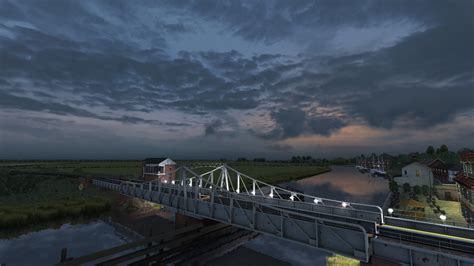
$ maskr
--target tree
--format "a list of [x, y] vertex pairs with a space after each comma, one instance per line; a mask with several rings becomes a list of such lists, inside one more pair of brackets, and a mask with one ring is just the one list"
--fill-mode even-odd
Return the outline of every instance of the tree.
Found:
[[449, 152], [447, 145], [443, 144], [443, 146], [442, 144], [438, 150], [437, 148], [437, 154], [444, 154]]
[[413, 187], [413, 192], [418, 195], [419, 194], [421, 193], [421, 189], [419, 185], [417, 185]]
[[435, 150], [433, 146], [431, 146], [431, 145], [427, 147], [426, 152], [428, 155], [433, 155], [435, 154]]
[[407, 193], [411, 191], [411, 187], [409, 183], [404, 183], [403, 186], [403, 190], [406, 194]]
[[394, 181], [390, 181], [389, 186], [390, 191], [393, 193], [397, 193], [399, 188], [398, 189], [398, 184]]
[[427, 185], [423, 185], [421, 188], [423, 194], [426, 195], [429, 193], [429, 187]]

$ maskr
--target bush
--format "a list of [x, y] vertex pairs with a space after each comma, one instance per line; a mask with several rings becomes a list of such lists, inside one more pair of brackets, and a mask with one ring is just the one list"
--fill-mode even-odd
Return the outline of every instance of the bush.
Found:
[[411, 191], [411, 187], [409, 183], [404, 183], [403, 186], [403, 190], [406, 194], [407, 193]]
[[398, 189], [398, 184], [394, 181], [390, 181], [389, 186], [390, 191], [393, 193], [397, 193], [399, 188]]
[[418, 195], [419, 194], [421, 193], [421, 189], [420, 186], [417, 185], [413, 187], [413, 192]]
[[423, 185], [421, 188], [423, 194], [426, 195], [429, 193], [429, 187], [427, 185]]

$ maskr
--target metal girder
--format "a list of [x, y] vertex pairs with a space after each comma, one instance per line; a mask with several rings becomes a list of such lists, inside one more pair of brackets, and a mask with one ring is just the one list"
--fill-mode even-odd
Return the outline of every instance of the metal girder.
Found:
[[[412, 265], [429, 265], [424, 263], [429, 260], [434, 265], [474, 265], [469, 255], [474, 245], [471, 240], [449, 240], [450, 235], [469, 239], [474, 233], [472, 229], [460, 228], [384, 216], [379, 206], [345, 202], [311, 196], [270, 185], [259, 181], [223, 164], [214, 169], [203, 174], [198, 174], [186, 167], [179, 167], [175, 172], [181, 171], [180, 179], [169, 183], [156, 181], [148, 182], [93, 179], [95, 185], [118, 191], [125, 195], [136, 197], [161, 204], [174, 211], [193, 217], [210, 219], [278, 237], [361, 260], [366, 262], [372, 254], [381, 258], [391, 259]], [[399, 238], [390, 239], [389, 225], [404, 227], [394, 233], [400, 234], [407, 229], [415, 229]], [[441, 247], [447, 241], [451, 241], [445, 247], [461, 247], [466, 244], [460, 252], [448, 253]], [[439, 249], [433, 251], [433, 241], [439, 244]], [[429, 240], [422, 237], [423, 231], [430, 236]], [[420, 244], [420, 239], [427, 240]], [[392, 226], [390, 230], [398, 230]]]
[[[353, 224], [325, 219], [278, 208], [264, 203], [254, 202], [249, 199], [215, 196], [213, 190], [191, 187], [185, 191], [184, 186], [169, 184], [160, 184], [152, 185], [148, 184], [144, 186], [130, 183], [116, 184], [101, 180], [93, 180], [95, 185], [119, 191], [123, 194], [162, 204], [180, 213], [191, 216], [210, 219], [235, 226], [278, 237], [291, 241], [300, 243], [363, 261], [368, 261], [369, 255], [369, 249], [367, 232], [362, 226]], [[218, 198], [214, 202], [197, 198], [198, 193], [207, 191], [211, 198]], [[345, 244], [341, 246], [340, 239], [345, 239]]]

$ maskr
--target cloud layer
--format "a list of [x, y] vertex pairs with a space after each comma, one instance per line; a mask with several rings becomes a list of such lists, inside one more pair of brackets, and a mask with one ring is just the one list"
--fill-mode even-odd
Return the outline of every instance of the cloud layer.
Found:
[[[473, 138], [465, 138], [474, 132], [463, 117], [472, 114], [474, 107], [474, 21], [469, 11], [474, 9], [472, 1], [449, 3], [442, 1], [394, 2], [366, 1], [362, 4], [343, 1], [219, 1], [133, 1], [19, 1], [0, 0], [0, 95], [1, 157], [36, 157], [42, 154], [48, 158], [65, 156], [80, 158], [96, 154], [97, 158], [146, 156], [160, 146], [160, 153], [183, 157], [223, 157], [251, 156], [288, 157], [290, 153], [306, 152], [323, 156], [347, 155], [375, 149], [399, 152], [420, 143], [443, 141], [455, 147], [474, 146]], [[457, 129], [430, 139], [412, 138], [397, 148], [385, 147], [402, 133], [413, 136], [442, 127]], [[351, 130], [358, 142], [347, 142], [343, 151], [331, 142]], [[43, 149], [49, 143], [64, 145], [78, 152], [65, 154], [60, 148]], [[105, 132], [110, 137], [86, 151], [80, 147], [85, 143], [100, 140]], [[303, 149], [298, 143], [312, 139]], [[380, 137], [371, 139], [369, 131]], [[129, 145], [118, 148], [116, 142]]]

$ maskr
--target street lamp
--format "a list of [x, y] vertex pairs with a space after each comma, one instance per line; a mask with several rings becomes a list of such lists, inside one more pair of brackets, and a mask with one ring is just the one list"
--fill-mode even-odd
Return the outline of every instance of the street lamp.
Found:
[[444, 214], [440, 215], [439, 217], [442, 221], [444, 223], [445, 222], [447, 218], [446, 215], [442, 215]]
[[389, 215], [391, 216], [394, 211], [392, 208], [389, 208], [388, 211]]
[[346, 208], [349, 204], [345, 202], [341, 202], [343, 203], [341, 204], [343, 208]]
[[320, 199], [316, 198], [315, 197], [314, 202], [316, 204], [318, 204], [322, 201]]

